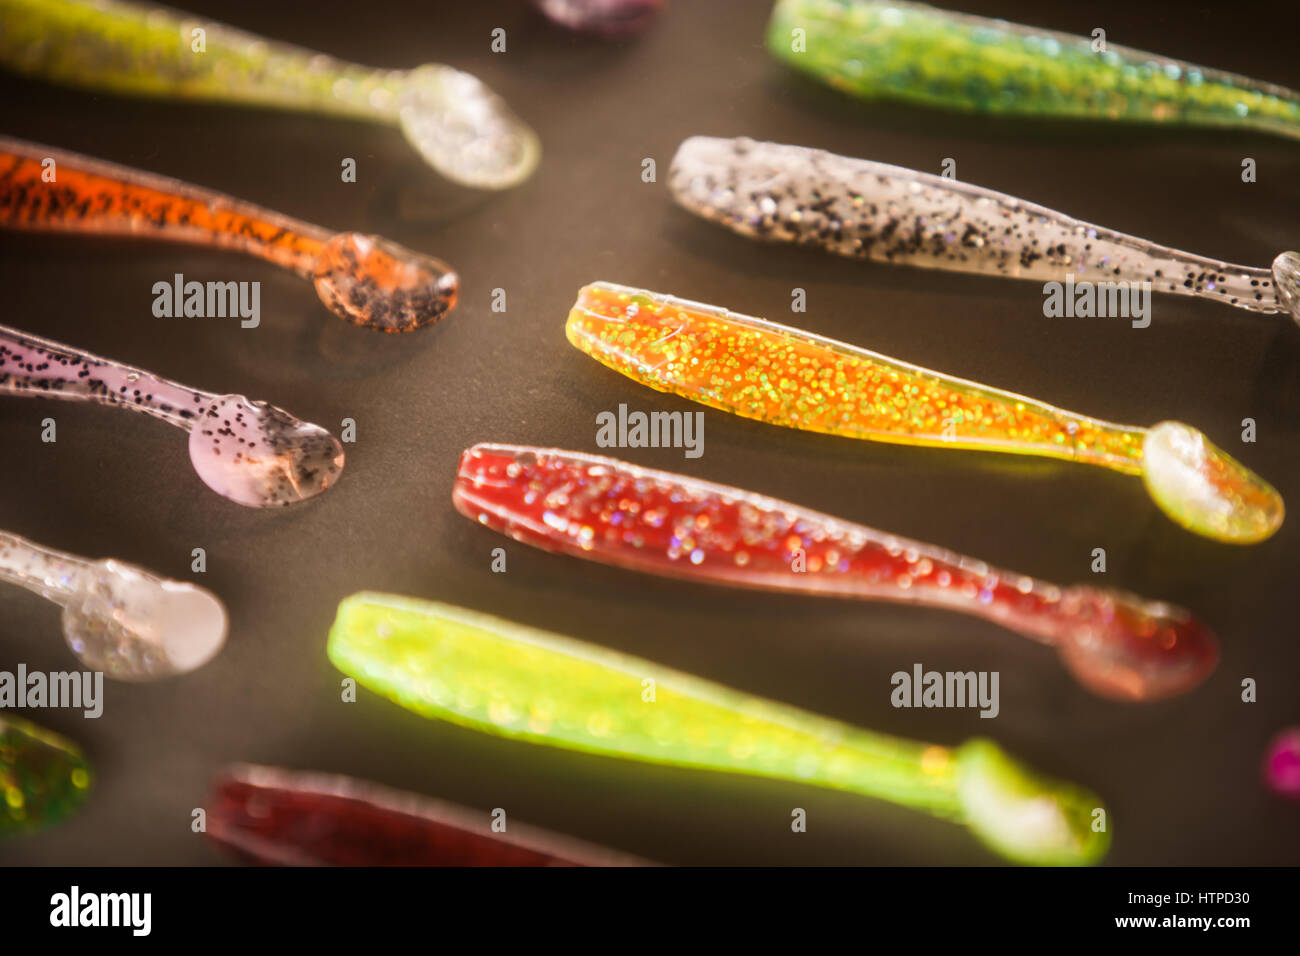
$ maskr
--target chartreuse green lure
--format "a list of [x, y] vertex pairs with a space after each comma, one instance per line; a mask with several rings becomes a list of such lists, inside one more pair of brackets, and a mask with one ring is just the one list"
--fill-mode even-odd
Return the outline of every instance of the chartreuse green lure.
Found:
[[22, 719], [0, 714], [0, 838], [26, 834], [56, 823], [75, 812], [85, 800], [91, 785], [91, 769], [80, 749], [65, 738]]
[[541, 156], [537, 137], [498, 96], [472, 75], [441, 64], [426, 64], [410, 70], [373, 69], [268, 39], [172, 9], [118, 0], [0, 0], [0, 64], [17, 72], [79, 87], [131, 95], [223, 102], [333, 115], [398, 125], [426, 161], [449, 179], [472, 187], [496, 189], [515, 185], [530, 176]]
[[964, 824], [994, 850], [1015, 861], [1040, 865], [1085, 865], [1102, 858], [1110, 841], [1099, 799], [1075, 786], [1047, 780], [1019, 765], [990, 741], [978, 738], [953, 749], [874, 733], [736, 691], [620, 653], [444, 604], [363, 592], [342, 601], [329, 637], [328, 654], [335, 666], [364, 685], [419, 714], [518, 740], [628, 759], [773, 778], [849, 791], [898, 803]]
[[778, 0], [770, 20], [767, 41], [771, 53], [838, 89], [862, 97], [890, 97], [970, 112], [1126, 120], [1214, 127], [1244, 127], [1300, 139], [1300, 92], [1110, 43], [1101, 35], [1084, 37], [942, 10], [916, 3], [875, 0]]

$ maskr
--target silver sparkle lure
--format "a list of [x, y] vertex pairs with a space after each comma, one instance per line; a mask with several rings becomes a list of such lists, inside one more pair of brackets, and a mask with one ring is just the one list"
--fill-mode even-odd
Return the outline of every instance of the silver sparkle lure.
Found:
[[1155, 291], [1213, 299], [1251, 312], [1288, 314], [1300, 323], [1300, 252], [1281, 252], [1268, 269], [1242, 266], [1188, 253], [1092, 224], [1006, 194], [911, 169], [790, 145], [698, 136], [684, 140], [675, 155], [668, 179], [675, 201], [693, 213], [751, 238], [813, 246], [841, 256], [922, 267], [1050, 282], [1074, 275], [1079, 281], [1149, 283]]

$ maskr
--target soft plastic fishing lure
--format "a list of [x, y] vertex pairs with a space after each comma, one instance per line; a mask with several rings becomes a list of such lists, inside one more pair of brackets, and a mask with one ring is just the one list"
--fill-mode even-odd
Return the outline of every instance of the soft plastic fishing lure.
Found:
[[[1109, 831], [1092, 829], [1101, 806], [1096, 797], [1075, 787], [1042, 778], [1017, 764], [990, 741], [977, 739], [953, 749], [868, 732], [782, 704], [760, 699], [630, 656], [444, 604], [362, 592], [342, 601], [328, 640], [329, 658], [342, 672], [416, 713], [514, 739], [621, 758], [766, 777], [849, 791], [915, 808], [964, 824], [995, 851], [1024, 864], [1073, 865], [1100, 860], [1109, 844]], [[653, 702], [643, 695], [647, 679], [655, 682]]]
[[1073, 274], [1079, 281], [1150, 283], [1153, 290], [1211, 299], [1254, 312], [1285, 313], [1300, 322], [1300, 252], [1281, 252], [1268, 269], [1242, 266], [1187, 253], [1088, 223], [996, 191], [913, 170], [797, 146], [698, 136], [683, 141], [673, 161], [668, 182], [677, 203], [698, 215], [751, 238], [814, 246], [841, 256], [961, 272], [1058, 282]]
[[300, 420], [277, 406], [235, 394], [222, 395], [194, 389], [146, 371], [0, 325], [0, 395], [88, 402], [121, 407], [157, 418], [189, 433], [188, 446], [192, 465], [203, 482], [225, 498], [253, 508], [286, 505], [312, 498], [332, 486], [343, 469], [345, 456], [340, 442], [321, 426]]
[[187, 673], [207, 663], [223, 646], [227, 632], [227, 615], [223, 604], [209, 591], [189, 583], [162, 578], [138, 566], [113, 559], [92, 560], [38, 545], [18, 536], [0, 530], [0, 579], [27, 589], [61, 606], [63, 634], [74, 654], [86, 667], [123, 681], [152, 681]]
[[583, 288], [567, 320], [568, 341], [588, 355], [642, 384], [747, 418], [810, 431], [894, 443], [1036, 455], [1102, 466], [1127, 474], [1141, 475], [1151, 497], [1173, 520], [1192, 531], [1227, 543], [1253, 543], [1273, 535], [1285, 517], [1282, 499], [1271, 486], [1214, 445], [1200, 431], [1179, 422], [1163, 422], [1149, 429], [1107, 422], [1066, 411], [1026, 397], [936, 372], [806, 332], [695, 302], [599, 281]]
[[498, 189], [519, 184], [533, 172], [541, 153], [537, 138], [503, 100], [472, 75], [441, 64], [426, 64], [410, 70], [381, 70], [344, 62], [320, 53], [274, 41], [165, 7], [106, 0], [0, 0], [0, 64], [18, 72], [78, 87], [131, 95], [233, 103], [345, 117], [400, 126], [409, 142], [429, 164], [452, 181], [477, 188]]
[[0, 838], [30, 833], [59, 822], [74, 813], [85, 800], [91, 785], [91, 769], [80, 749], [65, 738], [22, 719], [0, 713]]
[[312, 282], [322, 303], [337, 315], [357, 325], [382, 332], [407, 332], [441, 319], [455, 305], [459, 279], [447, 264], [373, 235], [352, 232], [338, 233], [176, 180], [31, 143], [0, 137], [0, 227], [17, 230], [101, 235], [175, 241], [243, 252], [287, 269]]
[[493, 832], [489, 815], [437, 800], [340, 775], [295, 771], [256, 765], [237, 765], [226, 768], [213, 783], [207, 835], [249, 861], [267, 865], [404, 866], [615, 866], [646, 865], [645, 861], [512, 821], [505, 832]]
[[1267, 784], [1273, 791], [1284, 797], [1300, 800], [1300, 726], [1281, 731], [1270, 744], [1264, 762], [1264, 777]]
[[581, 453], [525, 446], [478, 444], [463, 453], [453, 493], [454, 505], [466, 516], [522, 542], [548, 550], [652, 574], [743, 587], [928, 605], [984, 617], [1056, 649], [1077, 680], [1099, 694], [1130, 700], [1152, 700], [1189, 691], [1213, 671], [1218, 655], [1215, 637], [1185, 610], [1115, 590], [1079, 586], [1063, 588], [931, 546], [736, 488]]
[[887, 97], [957, 110], [995, 114], [1087, 118], [1253, 129], [1300, 138], [1300, 94], [1282, 87], [1093, 39], [894, 0], [778, 0], [769, 23], [767, 42], [771, 54], [842, 91], [864, 98]]
[[640, 32], [645, 29], [660, 11], [664, 0], [533, 0], [533, 5], [554, 22], [574, 31], [613, 37], [619, 37]]

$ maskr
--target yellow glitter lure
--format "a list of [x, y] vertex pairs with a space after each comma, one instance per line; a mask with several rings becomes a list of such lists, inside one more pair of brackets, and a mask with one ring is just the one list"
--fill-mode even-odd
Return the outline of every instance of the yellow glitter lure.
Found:
[[1141, 477], [1153, 499], [1177, 523], [1194, 532], [1224, 542], [1249, 544], [1269, 538], [1283, 522], [1284, 505], [1277, 491], [1190, 426], [1167, 421], [1148, 429], [1090, 418], [1013, 393], [927, 369], [803, 331], [691, 301], [599, 281], [583, 288], [567, 320], [566, 335], [574, 347], [640, 383], [743, 417], [799, 429], [884, 442], [1037, 455], [1096, 465]]
[[786, 705], [750, 696], [634, 657], [448, 605], [373, 593], [359, 593], [342, 601], [329, 637], [328, 654], [335, 666], [368, 687], [419, 714], [522, 741], [642, 761], [781, 779], [884, 799], [964, 824], [992, 849], [1017, 862], [1038, 865], [1074, 865], [1096, 863], [1106, 852], [1110, 839], [1107, 816], [1097, 797], [1075, 786], [1044, 779], [1016, 763], [991, 741], [978, 738], [952, 749], [869, 732]]

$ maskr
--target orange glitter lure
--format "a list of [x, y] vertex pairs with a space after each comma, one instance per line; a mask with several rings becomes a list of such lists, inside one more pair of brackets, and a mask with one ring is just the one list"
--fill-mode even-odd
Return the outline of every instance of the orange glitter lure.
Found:
[[567, 320], [566, 335], [574, 347], [640, 383], [740, 416], [794, 428], [874, 441], [1044, 456], [1106, 467], [1123, 473], [1141, 475], [1153, 499], [1173, 520], [1193, 532], [1230, 543], [1253, 543], [1271, 536], [1283, 522], [1284, 505], [1276, 490], [1208, 441], [1198, 430], [1177, 422], [1164, 422], [1149, 429], [1107, 422], [1066, 411], [1033, 399], [927, 369], [803, 331], [695, 302], [598, 281], [583, 288]]
[[177, 241], [244, 252], [290, 270], [313, 282], [320, 300], [337, 315], [357, 325], [386, 332], [406, 332], [436, 321], [455, 305], [459, 278], [447, 264], [375, 236], [352, 232], [334, 234], [323, 228], [172, 179], [21, 141], [0, 137], [0, 227], [16, 230], [77, 233]]

